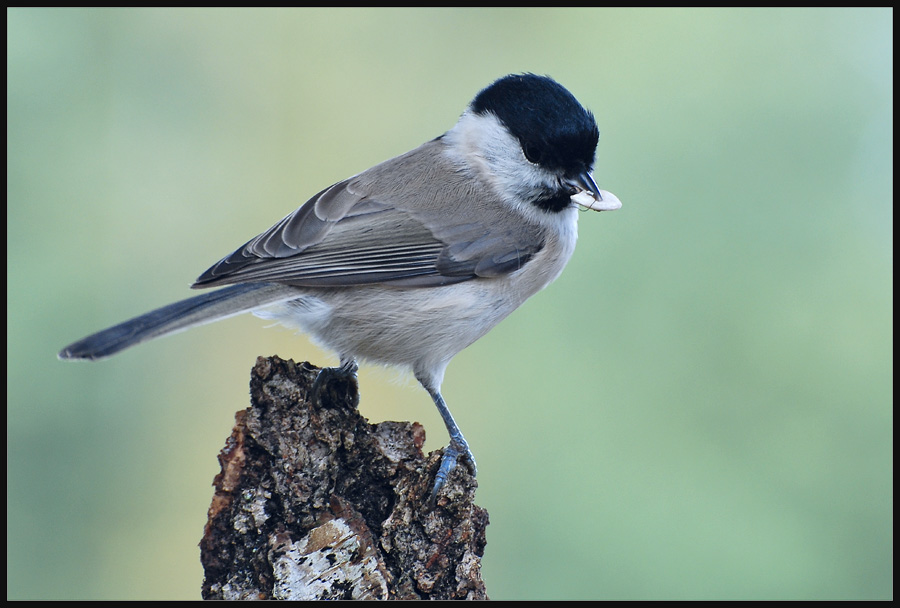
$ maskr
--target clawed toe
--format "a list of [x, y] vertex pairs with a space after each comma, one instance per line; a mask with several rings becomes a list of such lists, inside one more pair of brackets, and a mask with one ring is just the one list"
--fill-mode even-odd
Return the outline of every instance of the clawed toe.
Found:
[[349, 362], [344, 362], [338, 367], [332, 367], [322, 368], [319, 372], [313, 384], [311, 391], [313, 399], [317, 403], [321, 403], [320, 398], [323, 392], [333, 383], [338, 382], [351, 383], [355, 385], [357, 381], [357, 372], [358, 368], [355, 362], [351, 361]]
[[436, 500], [437, 495], [442, 487], [446, 484], [450, 474], [456, 467], [459, 462], [462, 461], [469, 466], [473, 476], [477, 475], [477, 469], [474, 457], [465, 441], [461, 439], [459, 440], [452, 440], [444, 451], [440, 466], [435, 478], [435, 483], [431, 495], [432, 502]]

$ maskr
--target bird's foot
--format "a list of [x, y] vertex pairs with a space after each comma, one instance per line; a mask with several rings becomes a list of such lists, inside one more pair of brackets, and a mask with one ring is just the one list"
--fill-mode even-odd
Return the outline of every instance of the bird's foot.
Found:
[[317, 403], [321, 403], [321, 398], [326, 390], [332, 391], [332, 396], [340, 396], [345, 395], [350, 391], [351, 387], [357, 385], [357, 375], [358, 367], [355, 361], [343, 362], [337, 367], [327, 367], [320, 370], [312, 386], [311, 393], [313, 401]]
[[452, 439], [449, 445], [445, 448], [438, 471], [435, 478], [435, 483], [431, 495], [431, 502], [435, 501], [440, 490], [446, 483], [451, 473], [456, 467], [461, 459], [470, 467], [473, 477], [477, 474], [477, 469], [474, 457], [465, 440], [461, 436], [457, 439]]

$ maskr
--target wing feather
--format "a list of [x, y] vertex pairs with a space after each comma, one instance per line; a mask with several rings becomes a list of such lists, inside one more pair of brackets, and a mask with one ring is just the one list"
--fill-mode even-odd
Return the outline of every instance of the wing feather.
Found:
[[[480, 192], [469, 175], [452, 165], [441, 152], [439, 138], [413, 151], [325, 189], [288, 216], [207, 270], [195, 283], [194, 288], [249, 282], [269, 282], [300, 286], [341, 286], [379, 283], [421, 287], [449, 284], [476, 278], [502, 276], [521, 268], [542, 246], [538, 229], [525, 223], [512, 226], [501, 217], [502, 204], [497, 201], [473, 201], [474, 193]], [[444, 170], [439, 175], [457, 180], [440, 189], [434, 167]], [[404, 175], [406, 184], [397, 184], [396, 175]], [[480, 204], [478, 217], [473, 216], [472, 207]], [[451, 198], [448, 192], [459, 193]]]

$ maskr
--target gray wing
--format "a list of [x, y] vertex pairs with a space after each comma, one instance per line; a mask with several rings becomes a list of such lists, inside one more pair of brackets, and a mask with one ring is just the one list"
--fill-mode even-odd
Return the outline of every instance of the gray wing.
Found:
[[476, 278], [502, 276], [523, 267], [543, 245], [538, 227], [503, 214], [501, 203], [476, 197], [479, 190], [470, 176], [452, 165], [440, 152], [441, 143], [439, 138], [407, 154], [384, 163], [322, 191], [283, 220], [207, 270], [193, 285], [199, 287], [252, 282], [266, 282], [302, 286], [342, 286], [383, 283], [401, 286], [424, 287], [451, 284]]

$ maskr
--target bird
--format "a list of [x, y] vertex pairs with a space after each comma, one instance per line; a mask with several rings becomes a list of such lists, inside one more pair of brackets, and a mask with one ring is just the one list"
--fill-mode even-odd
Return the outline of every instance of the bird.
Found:
[[605, 212], [622, 207], [618, 197], [597, 187], [593, 174], [599, 131], [595, 118], [567, 89], [549, 76], [525, 73], [502, 76], [477, 93], [450, 130], [416, 148], [325, 188], [280, 221], [210, 267], [197, 278], [191, 288], [220, 288], [167, 305], [74, 342], [58, 353], [62, 360], [98, 360], [149, 340], [246, 312], [298, 329], [340, 358], [339, 367], [322, 369], [313, 387], [335, 376], [356, 376], [359, 361], [409, 369], [437, 406], [450, 438], [435, 477], [431, 497], [435, 498], [460, 460], [476, 472], [475, 459], [440, 391], [450, 359], [484, 335], [528, 299], [558, 277], [574, 252], [579, 208]]

